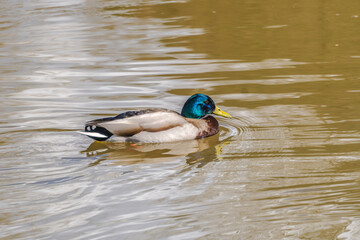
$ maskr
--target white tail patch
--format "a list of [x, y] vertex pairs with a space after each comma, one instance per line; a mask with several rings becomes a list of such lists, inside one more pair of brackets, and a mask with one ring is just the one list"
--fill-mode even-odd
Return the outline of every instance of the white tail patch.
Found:
[[101, 138], [106, 139], [109, 137], [105, 135], [97, 132], [88, 132], [78, 131], [78, 133], [91, 137]]

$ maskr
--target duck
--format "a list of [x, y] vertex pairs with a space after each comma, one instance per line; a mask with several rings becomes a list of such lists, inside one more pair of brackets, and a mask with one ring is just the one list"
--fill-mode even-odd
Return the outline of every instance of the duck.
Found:
[[133, 142], [154, 143], [171, 142], [205, 138], [219, 133], [219, 124], [212, 114], [231, 119], [231, 115], [217, 107], [212, 99], [204, 94], [198, 93], [189, 97], [182, 107], [181, 113], [171, 110], [163, 108], [153, 108], [134, 111], [130, 111], [124, 112], [116, 116], [97, 119], [86, 122], [84, 131], [79, 132], [97, 141], [124, 142]]

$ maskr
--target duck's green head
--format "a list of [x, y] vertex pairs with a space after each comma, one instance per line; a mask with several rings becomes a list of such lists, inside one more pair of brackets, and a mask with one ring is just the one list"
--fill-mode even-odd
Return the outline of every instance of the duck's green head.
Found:
[[227, 113], [223, 111], [215, 105], [214, 101], [208, 96], [203, 94], [194, 94], [186, 101], [182, 109], [181, 114], [183, 117], [190, 118], [198, 119], [203, 117], [208, 114], [214, 114], [225, 117], [231, 118], [231, 116]]

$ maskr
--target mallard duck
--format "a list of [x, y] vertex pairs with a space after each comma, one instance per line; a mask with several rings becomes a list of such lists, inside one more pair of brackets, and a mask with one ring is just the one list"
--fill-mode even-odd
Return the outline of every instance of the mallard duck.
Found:
[[219, 133], [219, 123], [214, 117], [207, 114], [214, 114], [225, 117], [232, 118], [229, 114], [223, 111], [215, 105], [214, 101], [209, 96], [202, 94], [194, 94], [186, 101], [182, 109], [181, 114], [171, 110], [160, 108], [154, 108], [137, 111], [130, 111], [122, 113], [114, 117], [101, 118], [86, 122], [85, 127], [85, 131], [79, 132], [89, 137], [98, 141], [106, 141], [104, 140], [156, 143], [204, 138]]

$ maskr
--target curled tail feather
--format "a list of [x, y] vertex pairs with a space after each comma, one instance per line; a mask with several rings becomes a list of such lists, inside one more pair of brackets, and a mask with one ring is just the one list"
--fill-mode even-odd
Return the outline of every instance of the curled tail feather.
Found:
[[111, 137], [113, 134], [106, 129], [105, 128], [93, 125], [86, 125], [85, 127], [85, 131], [80, 131], [80, 133], [85, 135], [95, 140], [100, 141], [104, 141]]

